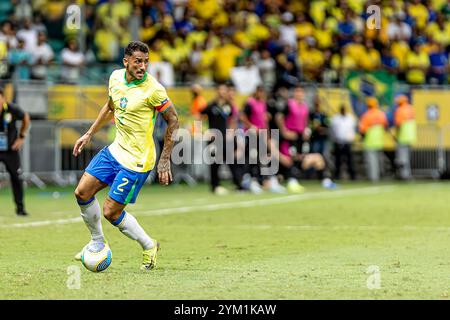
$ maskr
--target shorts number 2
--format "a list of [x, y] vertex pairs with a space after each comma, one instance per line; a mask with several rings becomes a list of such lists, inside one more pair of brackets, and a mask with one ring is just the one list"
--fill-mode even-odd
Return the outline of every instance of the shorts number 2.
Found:
[[129, 182], [130, 181], [126, 178], [122, 178], [122, 181], [125, 181], [117, 186], [117, 190], [119, 190], [121, 192], [125, 191], [123, 189], [124, 185], [125, 187]]

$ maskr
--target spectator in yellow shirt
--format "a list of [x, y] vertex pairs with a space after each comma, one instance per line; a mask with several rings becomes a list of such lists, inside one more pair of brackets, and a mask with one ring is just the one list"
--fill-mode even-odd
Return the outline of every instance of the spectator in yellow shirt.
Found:
[[[7, 43], [6, 41], [0, 40], [0, 62], [6, 66], [7, 65], [6, 62], [8, 56], [8, 52]], [[1, 69], [0, 72], [1, 74]]]
[[333, 54], [331, 60], [331, 65], [332, 69], [336, 71], [339, 75], [341, 77], [345, 76], [348, 71], [352, 70], [356, 70], [358, 66], [356, 61], [353, 58], [348, 52], [348, 46], [347, 46], [340, 48], [340, 52], [338, 53]]
[[363, 11], [364, 5], [367, 1], [363, 0], [347, 0], [348, 4], [348, 5], [356, 14], [361, 15]]
[[220, 6], [217, 0], [195, 0], [190, 2], [195, 12], [196, 16], [203, 20], [208, 20], [213, 18], [218, 12], [220, 10]]
[[100, 4], [97, 8], [97, 15], [103, 19], [108, 18], [115, 20], [119, 20], [121, 18], [126, 18], [130, 16], [132, 12], [132, 6], [131, 2], [127, 1], [110, 1]]
[[245, 21], [240, 21], [235, 24], [236, 30], [234, 34], [233, 39], [239, 46], [239, 47], [247, 49], [248, 48], [253, 44], [246, 31], [246, 28]]
[[259, 17], [256, 15], [250, 15], [247, 19], [248, 27], [247, 25], [246, 33], [251, 43], [254, 44], [258, 42], [266, 40], [269, 38], [270, 34], [269, 28], [260, 22]]
[[417, 28], [421, 30], [424, 29], [428, 20], [429, 15], [428, 10], [425, 5], [421, 4], [421, 0], [413, 0], [411, 4], [408, 5], [408, 11], [409, 15], [413, 17], [415, 19]]
[[420, 51], [420, 44], [416, 43], [413, 48], [413, 51], [409, 53], [406, 58], [407, 71], [406, 74], [406, 79], [409, 84], [424, 84], [426, 81], [426, 75], [430, 65], [429, 57], [427, 53]]
[[422, 4], [421, 0], [412, 0], [412, 3], [407, 4], [408, 10], [409, 15], [414, 18], [415, 22], [416, 20], [416, 25], [419, 30], [423, 30], [426, 27], [428, 20], [429, 15], [428, 10], [426, 6]]
[[353, 36], [353, 42], [350, 43], [346, 45], [347, 49], [347, 54], [351, 56], [352, 57], [354, 61], [359, 61], [359, 59], [363, 56], [365, 52], [365, 48], [363, 44], [363, 39], [361, 35], [358, 34]]
[[[384, 4], [382, 8], [383, 16], [390, 18], [399, 13], [400, 12], [405, 12], [403, 8], [405, 5], [403, 0], [390, 0]], [[371, 2], [369, 2], [365, 5], [369, 6]]]
[[208, 32], [204, 30], [204, 23], [201, 21], [197, 21], [194, 25], [194, 31], [190, 32], [187, 36], [187, 40], [188, 44], [192, 47], [196, 44], [203, 44], [208, 36]]
[[119, 26], [120, 30], [118, 35], [119, 37], [120, 43], [119, 41], [120, 45], [121, 48], [125, 48], [132, 40], [132, 37], [128, 27], [128, 23], [127, 19], [123, 18], [120, 18], [119, 21]]
[[171, 63], [174, 69], [180, 76], [182, 81], [186, 77], [189, 66], [187, 58], [189, 51], [184, 43], [183, 39], [174, 37], [175, 36], [169, 36], [168, 41], [161, 49], [161, 55], [163, 60], [167, 61]]
[[328, 9], [331, 15], [339, 22], [345, 21], [344, 20], [345, 14], [343, 9], [342, 8], [335, 5], [336, 6], [329, 6], [329, 9]]
[[314, 31], [314, 26], [311, 22], [307, 20], [305, 14], [301, 12], [297, 15], [297, 16], [295, 25], [294, 26], [297, 36], [297, 40], [302, 40], [313, 35]]
[[214, 49], [218, 47], [220, 45], [221, 41], [221, 40], [214, 31], [210, 30], [206, 37], [205, 41], [202, 43], [204, 43], [206, 48], [209, 49]]
[[225, 82], [230, 79], [230, 73], [232, 68], [236, 66], [236, 61], [237, 57], [241, 54], [242, 50], [231, 42], [228, 38], [222, 38], [220, 46], [216, 48], [215, 53], [214, 73], [214, 77], [215, 81], [220, 83]]
[[321, 75], [323, 71], [325, 61], [323, 52], [317, 49], [316, 44], [316, 40], [312, 37], [308, 37], [306, 40], [307, 45], [306, 49], [300, 52], [299, 56], [299, 60], [301, 63], [305, 79], [311, 81], [319, 81]]
[[379, 68], [381, 63], [381, 59], [379, 51], [374, 48], [374, 45], [372, 40], [368, 39], [366, 39], [365, 44], [365, 50], [359, 61], [359, 64], [361, 68], [367, 71], [371, 71], [375, 70]]
[[145, 18], [139, 32], [140, 38], [140, 40], [146, 43], [151, 41], [156, 34], [160, 28], [160, 26], [157, 22], [157, 24], [154, 23], [153, 18], [149, 15], [145, 17]]
[[317, 45], [320, 50], [324, 50], [330, 48], [333, 44], [333, 33], [332, 29], [327, 28], [326, 21], [324, 20], [320, 26], [319, 28], [315, 28], [313, 33], [315, 38], [317, 41]]
[[96, 47], [97, 51], [97, 57], [100, 62], [111, 62], [117, 60], [119, 54], [119, 50], [120, 46], [119, 40], [116, 34], [110, 30], [107, 30], [101, 20], [97, 20], [98, 27], [95, 33], [94, 38], [94, 43]]
[[429, 55], [439, 50], [439, 44], [436, 42], [434, 37], [429, 37], [427, 42], [426, 42], [421, 45], [420, 46], [420, 51], [427, 53]]
[[329, 2], [324, 0], [318, 0], [310, 2], [310, 6], [309, 13], [311, 17], [315, 24], [320, 26], [325, 21], [326, 15], [326, 10], [329, 5]]
[[203, 85], [211, 85], [213, 82], [213, 69], [216, 57], [216, 48], [207, 48], [204, 44], [201, 52], [197, 72], [198, 78], [198, 82]]
[[152, 44], [149, 51], [149, 61], [150, 63], [155, 62], [160, 62], [162, 61], [162, 57], [160, 53], [163, 44], [162, 40], [158, 39], [156, 39]]
[[213, 27], [219, 28], [224, 27], [228, 24], [229, 20], [229, 16], [228, 15], [224, 10], [220, 9], [221, 10], [218, 10], [213, 19], [212, 22]]
[[410, 52], [410, 48], [408, 43], [404, 41], [393, 41], [391, 47], [391, 51], [393, 56], [397, 59], [399, 66], [399, 70], [401, 73], [405, 71], [407, 67], [406, 60], [406, 58], [409, 52]]
[[431, 37], [437, 42], [445, 47], [446, 46], [450, 45], [450, 21], [445, 21], [445, 16], [441, 13], [440, 12], [437, 16], [437, 20], [436, 21], [429, 24], [426, 29], [426, 34], [430, 37]]

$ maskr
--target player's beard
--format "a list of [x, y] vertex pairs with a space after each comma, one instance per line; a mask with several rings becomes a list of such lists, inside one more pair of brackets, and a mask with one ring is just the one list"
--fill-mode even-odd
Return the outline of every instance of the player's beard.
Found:
[[144, 78], [145, 71], [143, 71], [143, 72], [139, 74], [137, 73], [135, 73], [134, 77], [139, 80], [142, 80], [143, 76]]
[[145, 70], [142, 74], [138, 74], [138, 71], [140, 70], [134, 70], [134, 71], [129, 67], [127, 67], [127, 71], [132, 77], [133, 78], [137, 80], [141, 80], [144, 76], [145, 74]]

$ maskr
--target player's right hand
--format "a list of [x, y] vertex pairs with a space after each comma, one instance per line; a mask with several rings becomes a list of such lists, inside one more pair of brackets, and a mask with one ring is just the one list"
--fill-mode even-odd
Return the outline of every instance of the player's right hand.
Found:
[[158, 174], [158, 178], [160, 182], [161, 185], [167, 185], [174, 180], [173, 179], [171, 172], [170, 159], [161, 158], [158, 163], [157, 170]]
[[298, 134], [296, 132], [286, 129], [283, 133], [283, 137], [288, 140], [294, 141], [298, 139]]
[[76, 141], [76, 142], [73, 149], [73, 155], [76, 157], [80, 154], [83, 149], [85, 145], [89, 143], [91, 139], [91, 135], [87, 133], [86, 133]]

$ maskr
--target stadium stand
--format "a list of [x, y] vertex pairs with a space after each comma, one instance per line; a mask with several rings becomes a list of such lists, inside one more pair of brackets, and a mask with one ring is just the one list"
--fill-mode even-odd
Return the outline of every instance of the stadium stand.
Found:
[[[10, 67], [2, 73], [2, 78], [12, 78], [14, 65], [8, 58], [8, 53], [17, 47], [17, 38], [24, 37], [27, 43], [31, 41], [27, 50], [31, 50], [38, 31], [46, 31], [49, 44], [55, 53], [54, 63], [63, 64], [62, 51], [72, 39], [78, 40], [81, 54], [89, 67], [80, 74], [81, 81], [88, 81], [92, 74], [107, 76], [112, 68], [108, 65], [120, 63], [122, 46], [130, 40], [143, 40], [152, 48], [151, 62], [168, 62], [175, 72], [175, 82], [211, 84], [230, 80], [232, 67], [256, 65], [267, 78], [272, 71], [278, 84], [292, 86], [298, 81], [305, 81], [341, 83], [348, 70], [371, 70], [383, 68], [394, 74], [399, 80], [412, 84], [448, 84], [448, 56], [450, 41], [450, 6], [446, 0], [408, 1], [321, 0], [307, 1], [267, 0], [246, 1], [234, 0], [136, 0], [132, 1], [112, 0], [96, 0], [63, 1], [47, 0], [31, 1], [14, 0], [2, 2], [0, 6], [0, 19], [2, 26], [0, 37], [0, 59]], [[79, 30], [66, 26], [67, 7], [74, 4], [80, 5], [83, 18]], [[367, 8], [371, 4], [381, 5], [381, 29], [371, 29], [366, 26]], [[260, 63], [261, 57], [274, 60], [267, 72], [267, 64]], [[49, 75], [50, 79], [60, 79], [61, 68]]]

